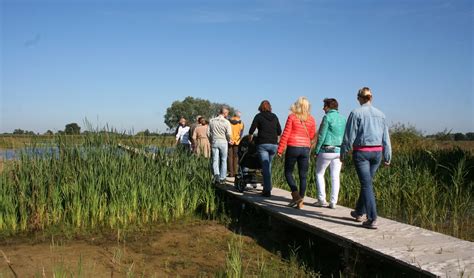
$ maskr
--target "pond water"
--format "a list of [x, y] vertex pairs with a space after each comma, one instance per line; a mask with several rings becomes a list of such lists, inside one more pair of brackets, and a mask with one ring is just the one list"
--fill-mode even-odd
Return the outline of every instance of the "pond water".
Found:
[[6, 149], [0, 150], [0, 160], [12, 160], [17, 159], [23, 154], [25, 154], [29, 156], [42, 156], [58, 154], [59, 152], [59, 148], [57, 147], [39, 147], [35, 148], [31, 148], [11, 149]]
[[[48, 156], [55, 155], [59, 154], [59, 148], [55, 146], [50, 146], [46, 147], [27, 148], [15, 149], [0, 149], [0, 160], [12, 160], [17, 159], [23, 154], [30, 156]], [[166, 153], [170, 153], [174, 151], [176, 147], [163, 147], [151, 146], [147, 146], [143, 149], [149, 153], [156, 153], [160, 151], [165, 151]], [[121, 149], [117, 148], [120, 153], [125, 153], [125, 151]], [[103, 147], [108, 147], [107, 145]]]

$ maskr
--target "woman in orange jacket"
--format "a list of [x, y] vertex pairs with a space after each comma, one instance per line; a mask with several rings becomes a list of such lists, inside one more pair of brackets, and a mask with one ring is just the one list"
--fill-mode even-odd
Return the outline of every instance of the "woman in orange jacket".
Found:
[[[312, 142], [316, 135], [316, 124], [315, 120], [310, 113], [310, 103], [306, 97], [301, 97], [290, 107], [291, 113], [288, 117], [279, 145], [277, 152], [280, 158], [286, 147], [285, 162], [285, 177], [291, 189], [292, 201], [288, 206], [296, 207], [300, 209], [303, 208], [303, 199], [305, 195], [307, 179], [307, 174], [309, 166], [310, 150]], [[298, 163], [298, 167], [300, 183], [299, 193], [293, 175], [293, 171], [296, 163]]]

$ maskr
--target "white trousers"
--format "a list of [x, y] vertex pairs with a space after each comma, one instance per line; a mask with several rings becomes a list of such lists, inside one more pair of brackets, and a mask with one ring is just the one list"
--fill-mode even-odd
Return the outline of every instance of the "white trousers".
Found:
[[331, 184], [331, 194], [330, 203], [337, 204], [338, 197], [340, 186], [340, 174], [342, 166], [339, 153], [321, 153], [317, 155], [316, 168], [316, 175], [318, 190], [318, 200], [322, 201], [326, 201], [325, 179], [324, 176], [326, 170], [328, 166], [330, 166]]

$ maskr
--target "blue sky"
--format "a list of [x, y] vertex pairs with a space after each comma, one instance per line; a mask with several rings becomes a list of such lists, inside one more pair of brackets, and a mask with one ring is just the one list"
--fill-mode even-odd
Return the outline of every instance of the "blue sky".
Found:
[[166, 130], [163, 119], [166, 108], [174, 101], [189, 96], [205, 98], [215, 102], [226, 102], [242, 111], [248, 127], [261, 100], [269, 98], [283, 125], [288, 113], [288, 107], [301, 95], [307, 96], [313, 104], [313, 112], [319, 124], [323, 114], [321, 109], [323, 97], [336, 97], [340, 103], [340, 111], [346, 115], [357, 106], [356, 93], [361, 86], [370, 86], [374, 94], [374, 105], [384, 111], [390, 123], [411, 123], [426, 134], [446, 129], [461, 132], [474, 131], [473, 50], [473, 23], [474, 11], [472, 1], [427, 0], [355, 1], [325, 0], [197, 1], [46, 1], [0, 0], [1, 4], [1, 105], [0, 132], [12, 132], [16, 127], [42, 133], [48, 129], [61, 130], [69, 122], [82, 123], [85, 118], [98, 125], [108, 125], [123, 130]]

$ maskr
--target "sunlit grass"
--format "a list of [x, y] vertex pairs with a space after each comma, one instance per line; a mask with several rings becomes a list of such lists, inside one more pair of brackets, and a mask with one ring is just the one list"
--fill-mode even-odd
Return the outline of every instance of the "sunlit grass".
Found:
[[[416, 146], [411, 148], [395, 149], [392, 163], [390, 167], [380, 167], [374, 181], [374, 185], [379, 215], [464, 239], [474, 241], [474, 186], [474, 158], [471, 152], [457, 148], [445, 149], [434, 148], [433, 150], [421, 149]], [[360, 191], [360, 185], [352, 162], [349, 158], [344, 165], [341, 175], [341, 187], [339, 197], [339, 204], [354, 208]], [[273, 166], [273, 183], [277, 186], [288, 190], [283, 170], [283, 160], [276, 159]], [[307, 194], [312, 197], [317, 197], [315, 174], [315, 162], [313, 157], [310, 164]], [[330, 186], [329, 168], [326, 174], [326, 185]]]
[[[159, 149], [154, 159], [127, 153], [117, 147], [120, 142], [145, 151], [146, 146], [168, 146], [172, 144], [170, 138], [144, 138], [97, 132], [79, 138], [68, 136], [55, 136], [52, 144], [56, 151], [48, 154], [36, 155], [25, 153], [16, 160], [4, 165], [0, 178], [0, 232], [10, 234], [25, 231], [41, 230], [53, 225], [63, 225], [81, 230], [103, 227], [118, 229], [132, 225], [141, 225], [157, 222], [166, 222], [196, 214], [213, 217], [219, 204], [211, 182], [211, 173], [208, 160], [170, 151], [166, 148]], [[442, 149], [429, 147], [425, 144], [394, 143], [393, 161], [391, 167], [381, 167], [377, 173], [374, 183], [379, 215], [473, 241], [474, 199], [474, 159], [472, 153], [458, 148]], [[349, 159], [343, 168], [339, 204], [350, 207], [354, 206], [359, 194], [360, 186], [352, 163]], [[275, 159], [273, 166], [273, 180], [275, 185], [288, 189], [283, 171], [283, 159]], [[308, 184], [308, 195], [316, 197], [314, 159], [311, 160]], [[34, 148], [44, 146], [29, 142], [28, 146]]]
[[157, 151], [155, 160], [139, 156], [130, 155], [116, 147], [120, 140], [120, 136], [93, 134], [84, 137], [81, 144], [74, 139], [72, 143], [69, 137], [62, 136], [56, 137], [55, 146], [59, 151], [48, 154], [35, 155], [24, 153], [4, 170], [0, 176], [0, 231], [14, 232], [32, 230], [40, 230], [52, 225], [65, 225], [83, 229], [101, 227], [118, 228], [133, 224], [137, 225], [161, 221], [165, 222], [198, 213], [210, 216], [214, 213], [217, 203], [213, 188], [210, 182], [211, 178], [208, 161], [177, 152]]

